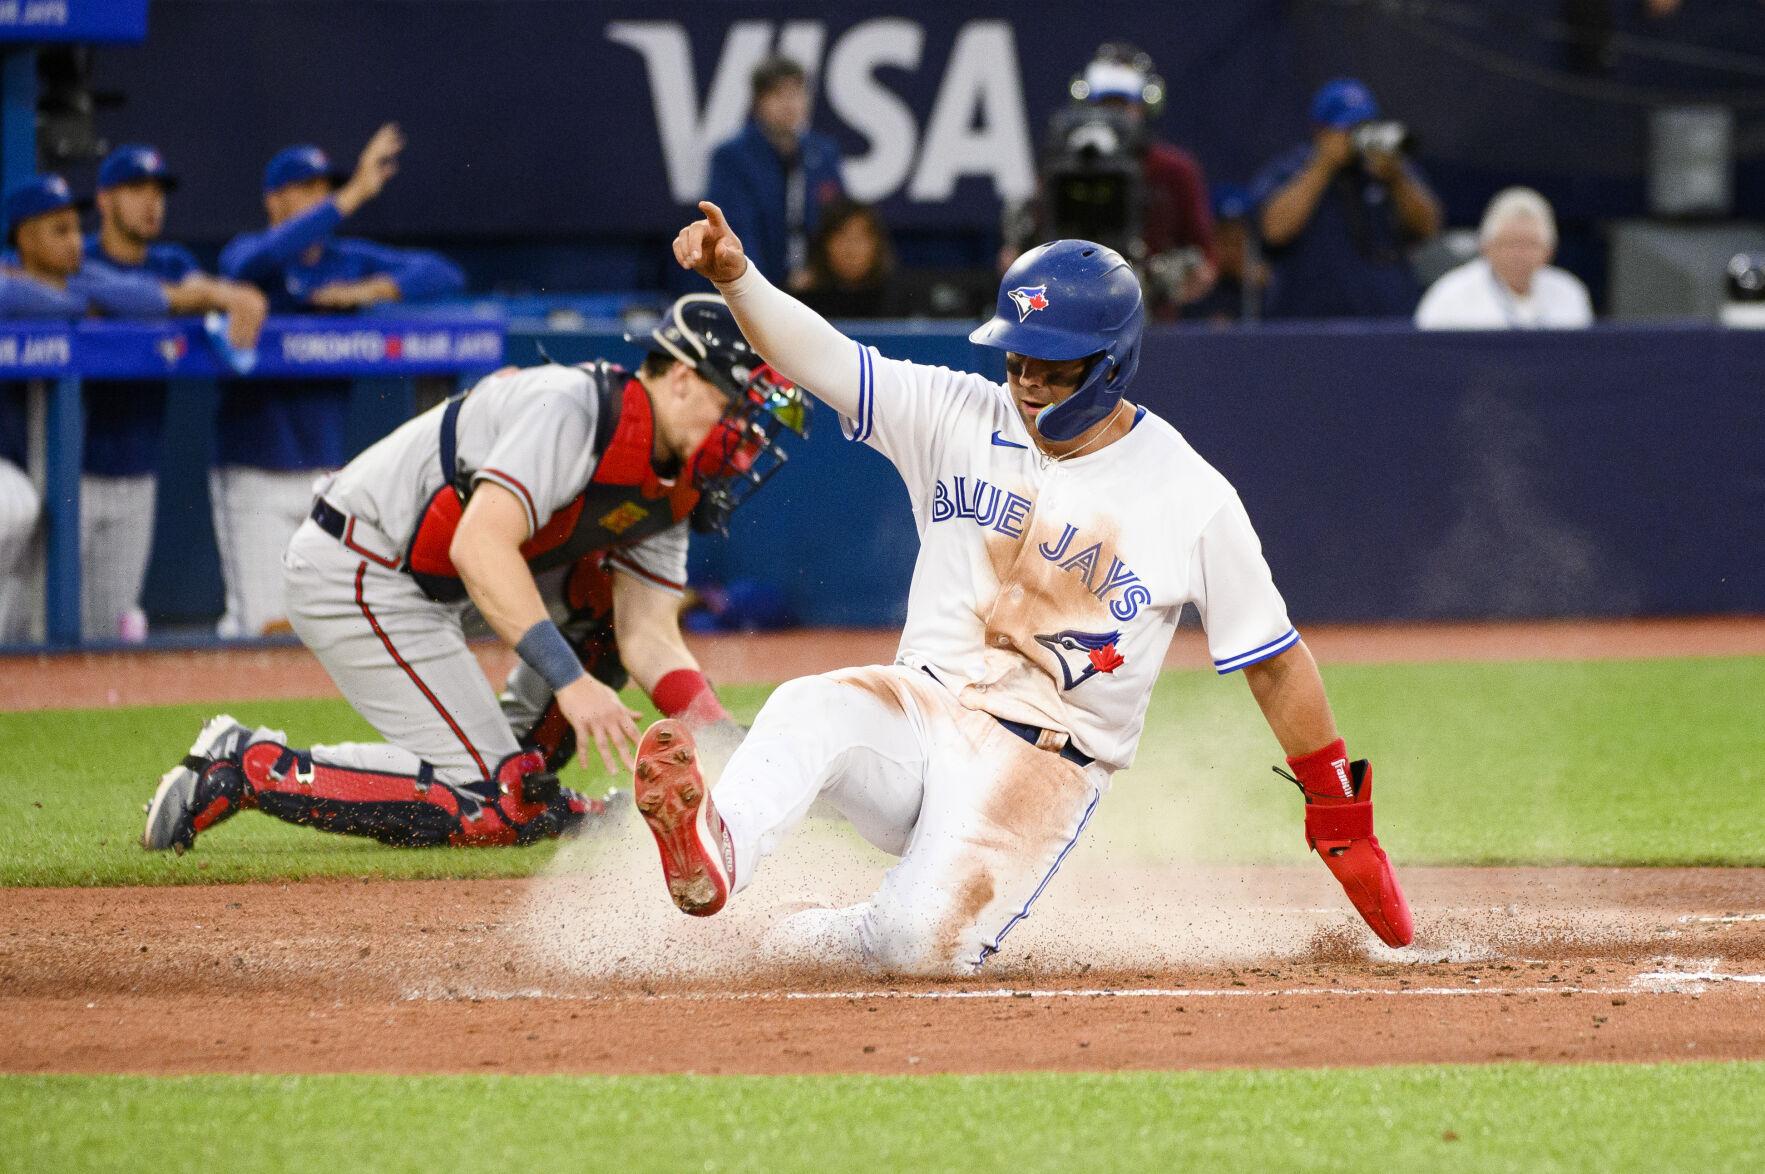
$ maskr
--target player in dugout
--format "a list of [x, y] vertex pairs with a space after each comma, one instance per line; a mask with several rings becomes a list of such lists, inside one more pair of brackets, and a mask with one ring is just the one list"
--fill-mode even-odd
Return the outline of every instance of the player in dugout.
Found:
[[[151, 259], [140, 265], [117, 265], [81, 238], [78, 203], [62, 176], [45, 174], [14, 187], [4, 199], [5, 229], [11, 252], [0, 267], [0, 318], [75, 318], [93, 314], [111, 317], [152, 318], [214, 310], [229, 314], [229, 329], [240, 343], [254, 342], [264, 316], [263, 298], [251, 290], [194, 273], [194, 263], [175, 275]], [[152, 516], [151, 490], [141, 495], [138, 484], [117, 495], [83, 477], [82, 494], [91, 494], [82, 509], [82, 559], [96, 558], [97, 572], [86, 579], [123, 580], [114, 591], [86, 589], [82, 610], [87, 635], [129, 635], [123, 612], [133, 608], [144, 570]], [[25, 628], [23, 580], [31, 573], [30, 535], [36, 524], [36, 498], [23, 474], [22, 428], [12, 425], [0, 430], [20, 438], [6, 442], [1, 475], [6, 484], [0, 540], [0, 638], [21, 639]], [[143, 166], [143, 156], [117, 152], [100, 172], [100, 188], [106, 187], [106, 177], [118, 181], [98, 198], [101, 207], [129, 203], [131, 225], [157, 235], [158, 224], [137, 211], [154, 197], [117, 197], [127, 168]], [[119, 451], [110, 444], [103, 385], [88, 385], [88, 403], [101, 405], [93, 416], [97, 440], [88, 442], [84, 461], [88, 474], [125, 470], [134, 457], [119, 466], [107, 458]], [[131, 495], [147, 499], [119, 507], [134, 511], [134, 531], [123, 536], [109, 555], [91, 552], [86, 529], [94, 519], [109, 518], [112, 508]], [[164, 176], [157, 155], [147, 151], [162, 177], [132, 176], [157, 188]], [[17, 393], [9, 393], [5, 415], [19, 417]], [[129, 599], [128, 609], [95, 604], [95, 599]], [[151, 427], [157, 429], [158, 411], [154, 410]], [[148, 427], [138, 419], [130, 427]]]
[[[86, 426], [81, 494], [82, 633], [87, 639], [114, 637], [132, 643], [145, 638], [148, 626], [139, 601], [152, 545], [160, 442], [166, 409], [167, 383], [163, 380], [87, 380], [83, 386]], [[240, 352], [254, 349], [268, 310], [267, 298], [253, 286], [204, 274], [188, 248], [161, 239], [167, 214], [167, 197], [179, 184], [159, 152], [149, 145], [128, 145], [115, 149], [99, 167], [96, 201], [101, 226], [83, 242], [90, 267], [158, 282], [164, 289], [169, 313], [180, 315], [215, 311], [225, 314], [227, 343]]]
[[[337, 379], [259, 379], [225, 386], [217, 425], [216, 464], [210, 475], [210, 493], [227, 602], [217, 630], [222, 637], [250, 637], [286, 629], [280, 555], [310, 509], [314, 476], [341, 467], [350, 381]], [[263, 175], [263, 196], [269, 228], [235, 237], [221, 253], [224, 276], [260, 287], [276, 313], [350, 312], [388, 303], [418, 301], [461, 292], [465, 275], [451, 262], [434, 252], [396, 248], [336, 234], [342, 222], [378, 196], [396, 171], [405, 140], [395, 124], [381, 126], [363, 150], [353, 173], [342, 179], [320, 147], [292, 146], [273, 156]]]

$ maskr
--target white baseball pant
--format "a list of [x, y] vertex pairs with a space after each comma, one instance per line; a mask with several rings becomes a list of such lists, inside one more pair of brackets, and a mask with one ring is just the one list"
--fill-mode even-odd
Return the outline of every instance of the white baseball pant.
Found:
[[134, 619], [140, 611], [140, 596], [151, 550], [154, 526], [157, 480], [153, 474], [120, 477], [83, 475], [80, 486], [82, 635], [85, 639], [106, 638], [145, 632], [145, 619]]
[[275, 630], [288, 620], [284, 597], [282, 556], [294, 534], [311, 512], [318, 470], [279, 471], [245, 466], [219, 466], [210, 471], [209, 486], [216, 538], [225, 589], [225, 611], [216, 628], [222, 638], [256, 637]]
[[1108, 786], [1110, 771], [1097, 763], [1084, 768], [1024, 741], [987, 714], [965, 708], [947, 688], [922, 671], [899, 665], [850, 669], [790, 681], [774, 692], [715, 786], [715, 802], [733, 841], [737, 892], [753, 882], [760, 859], [772, 852], [818, 798], [829, 802], [870, 843], [901, 858], [868, 901], [840, 910], [812, 909], [787, 917], [771, 933], [768, 948], [782, 959], [862, 965], [887, 972], [929, 974], [973, 973], [1036, 900], [1076, 841]]
[[36, 568], [35, 552], [40, 504], [38, 494], [29, 476], [16, 464], [0, 458], [0, 643], [22, 643], [31, 637], [31, 607], [35, 594], [32, 581]]

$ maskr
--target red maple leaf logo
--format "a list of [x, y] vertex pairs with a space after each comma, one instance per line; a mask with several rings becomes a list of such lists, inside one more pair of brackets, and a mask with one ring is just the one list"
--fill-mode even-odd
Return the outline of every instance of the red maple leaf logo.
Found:
[[1112, 673], [1126, 661], [1117, 653], [1115, 645], [1112, 643], [1090, 651], [1089, 658], [1091, 665], [1099, 672], [1106, 674]]
[[1049, 304], [1048, 300], [1043, 294], [1038, 292], [1028, 299], [1028, 303], [1031, 308], [1035, 310], [1042, 310], [1047, 308]]

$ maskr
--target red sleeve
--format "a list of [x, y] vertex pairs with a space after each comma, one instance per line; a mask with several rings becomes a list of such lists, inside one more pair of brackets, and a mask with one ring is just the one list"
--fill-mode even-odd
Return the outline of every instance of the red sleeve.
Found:
[[1210, 262], [1217, 262], [1213, 223], [1206, 186], [1200, 165], [1190, 154], [1170, 144], [1158, 143], [1151, 148], [1148, 155], [1150, 177], [1165, 190], [1173, 221], [1173, 237], [1169, 247], [1178, 248], [1192, 245], [1200, 248]]
[[1186, 239], [1201, 248], [1211, 264], [1217, 262], [1213, 220], [1205, 180], [1199, 163], [1186, 153], [1179, 153], [1183, 165], [1178, 174], [1187, 192], [1178, 205], [1184, 210], [1183, 232]]

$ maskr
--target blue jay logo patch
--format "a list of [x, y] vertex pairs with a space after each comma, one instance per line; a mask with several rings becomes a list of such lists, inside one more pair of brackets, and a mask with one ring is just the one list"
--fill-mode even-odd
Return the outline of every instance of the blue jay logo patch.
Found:
[[1063, 690], [1071, 690], [1098, 673], [1111, 674], [1126, 661], [1115, 649], [1120, 636], [1119, 631], [1096, 633], [1067, 629], [1056, 633], [1035, 635], [1036, 641], [1054, 654], [1060, 665], [1063, 677]]
[[1050, 303], [1046, 293], [1047, 288], [1045, 284], [1032, 287], [1018, 287], [1007, 292], [1017, 308], [1021, 324], [1033, 312], [1047, 309]]

